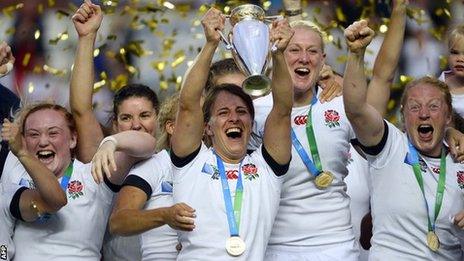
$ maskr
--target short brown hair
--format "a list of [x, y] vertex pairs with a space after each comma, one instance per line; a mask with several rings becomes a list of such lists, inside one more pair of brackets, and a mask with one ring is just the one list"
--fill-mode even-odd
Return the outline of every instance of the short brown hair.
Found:
[[157, 151], [161, 151], [161, 150], [170, 148], [170, 141], [169, 143], [170, 136], [167, 132], [165, 126], [168, 120], [175, 121], [178, 109], [179, 95], [179, 91], [166, 99], [162, 104], [159, 110], [158, 117], [158, 134], [156, 147]]
[[45, 101], [40, 102], [28, 104], [21, 108], [17, 114], [16, 113], [15, 121], [20, 127], [21, 133], [24, 135], [25, 122], [29, 115], [35, 112], [47, 109], [49, 109], [61, 112], [63, 114], [71, 133], [76, 132], [76, 126], [75, 121], [71, 113], [64, 107], [53, 102]]
[[447, 84], [433, 77], [427, 76], [414, 80], [407, 84], [403, 92], [403, 94], [401, 98], [401, 112], [403, 115], [405, 105], [407, 101], [408, 95], [408, 91], [412, 88], [418, 85], [427, 84], [435, 87], [442, 92], [447, 106], [448, 107], [448, 111], [451, 116], [452, 108], [452, 98]]

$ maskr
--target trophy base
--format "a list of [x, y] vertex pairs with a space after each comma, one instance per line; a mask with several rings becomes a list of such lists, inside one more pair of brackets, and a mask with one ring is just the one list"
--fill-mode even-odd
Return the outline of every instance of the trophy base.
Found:
[[251, 75], [245, 79], [242, 85], [244, 92], [251, 96], [257, 97], [266, 95], [266, 94], [270, 93], [271, 89], [271, 82], [269, 78], [267, 76], [263, 75]]

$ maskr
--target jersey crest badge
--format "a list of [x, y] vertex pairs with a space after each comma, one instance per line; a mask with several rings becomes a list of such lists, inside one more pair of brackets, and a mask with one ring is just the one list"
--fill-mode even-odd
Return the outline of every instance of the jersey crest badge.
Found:
[[172, 194], [173, 190], [173, 186], [172, 182], [168, 181], [162, 181], [161, 186], [161, 192], [165, 193], [169, 193]]
[[459, 171], [456, 173], [457, 179], [458, 184], [460, 188], [460, 189], [464, 189], [464, 171]]
[[68, 194], [70, 199], [76, 199], [84, 195], [83, 190], [84, 186], [83, 185], [80, 181], [76, 180], [70, 181], [67, 187]]
[[205, 163], [202, 169], [202, 173], [204, 173], [210, 175], [212, 179], [217, 180], [219, 179], [219, 172], [216, 166], [210, 165], [212, 164]]
[[339, 124], [340, 117], [339, 113], [335, 110], [328, 110], [324, 112], [325, 121], [325, 125], [331, 128], [340, 126], [340, 122]]
[[259, 178], [258, 170], [256, 166], [256, 165], [250, 163], [242, 166], [242, 170], [244, 175], [244, 178], [249, 180], [251, 181], [257, 178]]

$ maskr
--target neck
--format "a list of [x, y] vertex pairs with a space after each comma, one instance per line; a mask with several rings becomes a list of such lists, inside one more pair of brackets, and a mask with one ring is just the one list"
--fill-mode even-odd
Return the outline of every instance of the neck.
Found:
[[60, 178], [64, 176], [67, 169], [70, 164], [71, 164], [72, 160], [73, 159], [69, 159], [66, 163], [66, 164], [62, 169], [58, 170], [58, 173], [55, 173], [55, 176], [58, 178]]
[[313, 100], [313, 95], [315, 88], [315, 87], [312, 88], [308, 90], [309, 91], [298, 93], [300, 92], [295, 92], [294, 97], [293, 107], [298, 107], [305, 106], [311, 104], [312, 98]]
[[219, 156], [224, 163], [235, 164], [236, 164], [240, 163], [242, 159], [243, 159], [245, 155], [240, 156], [242, 157], [227, 156], [224, 154], [215, 149], [214, 150], [218, 157]]

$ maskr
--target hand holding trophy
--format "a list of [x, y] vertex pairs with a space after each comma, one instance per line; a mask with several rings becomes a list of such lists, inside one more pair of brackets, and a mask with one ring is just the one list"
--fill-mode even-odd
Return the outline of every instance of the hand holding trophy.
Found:
[[237, 7], [232, 10], [229, 19], [232, 29], [229, 35], [229, 40], [223, 35], [221, 31], [218, 31], [228, 50], [231, 50], [234, 60], [243, 73], [247, 76], [242, 86], [245, 92], [252, 96], [262, 96], [270, 92], [270, 79], [264, 74], [271, 59], [270, 52], [277, 50], [275, 44], [270, 48], [270, 31], [269, 27], [265, 22], [278, 19], [281, 16], [266, 17], [263, 9], [258, 6], [250, 4], [245, 4]]

